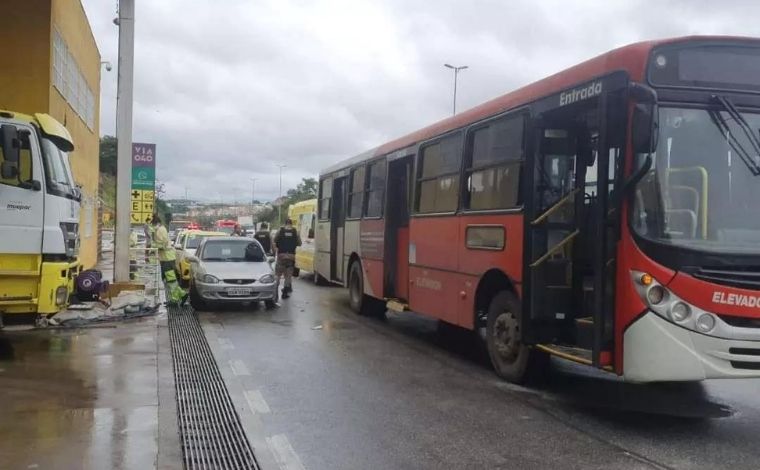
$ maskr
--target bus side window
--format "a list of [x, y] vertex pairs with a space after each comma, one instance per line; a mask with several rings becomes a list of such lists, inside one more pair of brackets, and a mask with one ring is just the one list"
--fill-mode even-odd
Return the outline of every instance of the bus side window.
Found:
[[311, 215], [311, 221], [308, 236], [309, 239], [314, 239], [315, 237], [316, 217], [315, 213]]
[[319, 216], [320, 220], [325, 220], [329, 219], [330, 215], [330, 202], [332, 193], [333, 179], [330, 177], [321, 180], [319, 194], [320, 194], [319, 203]]

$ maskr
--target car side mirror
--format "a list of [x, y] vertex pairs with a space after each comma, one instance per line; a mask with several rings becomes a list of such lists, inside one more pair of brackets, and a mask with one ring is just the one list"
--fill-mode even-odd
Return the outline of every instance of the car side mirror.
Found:
[[194, 255], [187, 254], [186, 259], [189, 263], [199, 263], [199, 259]]
[[178, 250], [182, 251], [182, 245], [178, 243], [176, 243], [175, 245], [174, 243], [174, 248]]
[[270, 264], [275, 262], [275, 257], [271, 256], [268, 256], [267, 259], [268, 263], [270, 263]]

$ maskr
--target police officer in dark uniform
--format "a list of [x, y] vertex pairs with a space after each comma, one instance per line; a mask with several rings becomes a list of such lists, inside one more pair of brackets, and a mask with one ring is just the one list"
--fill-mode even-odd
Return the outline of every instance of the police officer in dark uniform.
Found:
[[292, 280], [293, 270], [295, 266], [295, 252], [297, 247], [301, 245], [301, 241], [298, 232], [292, 225], [292, 220], [288, 218], [285, 223], [285, 226], [280, 228], [275, 238], [274, 242], [277, 262], [275, 271], [279, 282], [280, 277], [285, 274], [285, 283], [282, 292], [282, 298], [287, 299], [292, 291]]
[[267, 255], [272, 255], [272, 242], [271, 235], [269, 231], [267, 223], [262, 222], [260, 226], [258, 231], [254, 234], [254, 238], [260, 243], [264, 250]]

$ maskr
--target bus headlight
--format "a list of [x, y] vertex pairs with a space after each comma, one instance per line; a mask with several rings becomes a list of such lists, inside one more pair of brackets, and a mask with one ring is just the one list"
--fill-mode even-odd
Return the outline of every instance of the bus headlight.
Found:
[[697, 329], [702, 332], [706, 333], [710, 331], [715, 327], [716, 321], [713, 315], [709, 314], [710, 313], [705, 313], [698, 317], [696, 324]]
[[665, 297], [666, 293], [664, 288], [659, 285], [653, 285], [648, 289], [647, 294], [647, 300], [652, 304], [656, 305], [661, 303]]
[[691, 313], [690, 307], [686, 304], [682, 302], [676, 302], [671, 306], [670, 311], [670, 315], [673, 320], [677, 322], [682, 322], [688, 319]]

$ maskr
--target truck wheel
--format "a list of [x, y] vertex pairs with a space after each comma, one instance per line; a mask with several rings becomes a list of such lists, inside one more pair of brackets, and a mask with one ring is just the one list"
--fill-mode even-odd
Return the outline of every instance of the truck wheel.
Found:
[[190, 303], [194, 310], [201, 311], [206, 310], [207, 306], [206, 302], [202, 298], [193, 284], [191, 284], [190, 289], [189, 298], [190, 296]]
[[546, 364], [546, 355], [523, 344], [521, 340], [521, 322], [520, 318], [521, 306], [514, 294], [508, 291], [501, 291], [492, 298], [488, 310], [486, 332], [486, 346], [493, 368], [498, 376], [508, 381], [521, 384], [541, 371]]
[[348, 287], [349, 291], [349, 299], [352, 310], [362, 315], [373, 316], [381, 316], [386, 312], [385, 303], [381, 300], [364, 294], [363, 277], [363, 273], [361, 263], [357, 261], [351, 264]]

